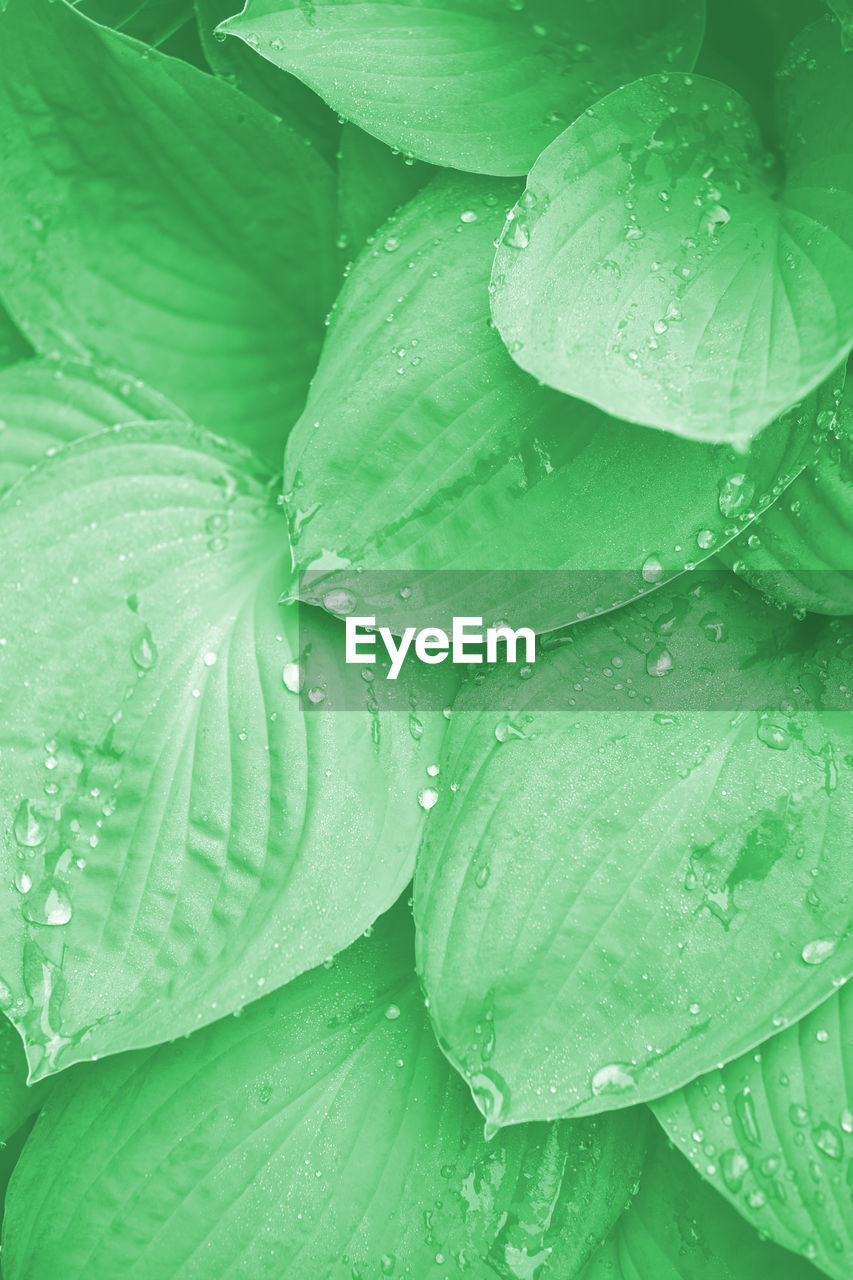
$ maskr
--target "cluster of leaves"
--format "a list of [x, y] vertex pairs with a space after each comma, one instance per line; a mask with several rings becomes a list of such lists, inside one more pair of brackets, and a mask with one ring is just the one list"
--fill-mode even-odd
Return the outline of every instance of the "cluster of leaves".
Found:
[[[250, 0], [238, 17], [225, 0], [0, 0], [0, 489], [0, 719], [0, 1170], [4, 1279], [450, 1280], [740, 1280], [850, 1276], [853, 1256], [853, 915], [853, 400], [843, 370], [853, 341], [853, 24], [849, 0], [547, 0]], [[473, 569], [484, 616], [517, 606], [542, 635], [536, 667], [459, 675], [415, 666], [394, 685], [342, 664], [341, 601], [366, 603], [392, 627], [446, 621], [455, 610], [451, 577], [421, 596], [410, 587], [422, 571]], [[560, 589], [504, 595], [515, 570], [571, 570]]]

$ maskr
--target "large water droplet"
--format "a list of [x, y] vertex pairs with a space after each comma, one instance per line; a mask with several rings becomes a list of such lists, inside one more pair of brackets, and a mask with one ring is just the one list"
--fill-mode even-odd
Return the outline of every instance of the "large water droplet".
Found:
[[746, 514], [749, 510], [755, 491], [755, 486], [744, 473], [740, 473], [727, 478], [720, 484], [718, 503], [721, 514], [726, 518], [730, 518]]
[[834, 954], [838, 945], [838, 939], [826, 937], [811, 941], [804, 946], [801, 953], [803, 961], [810, 965], [818, 965], [824, 962]]
[[674, 667], [674, 661], [671, 653], [662, 643], [658, 643], [646, 654], [646, 671], [648, 675], [659, 678], [670, 674]]
[[35, 848], [42, 844], [46, 838], [47, 830], [45, 823], [34, 810], [32, 801], [25, 799], [20, 804], [16, 813], [13, 825], [14, 836], [19, 845], [26, 848]]
[[749, 1161], [743, 1153], [734, 1149], [729, 1149], [721, 1155], [720, 1166], [723, 1179], [728, 1189], [734, 1193], [740, 1190], [744, 1179], [750, 1167]]
[[644, 580], [649, 583], [655, 583], [661, 581], [664, 575], [664, 569], [659, 558], [655, 555], [651, 554], [646, 558], [641, 568], [641, 573]]
[[750, 1143], [756, 1146], [760, 1145], [761, 1138], [756, 1109], [753, 1097], [749, 1087], [745, 1087], [735, 1098], [735, 1112], [744, 1134]]
[[433, 788], [425, 788], [419, 792], [417, 797], [419, 805], [426, 811], [431, 810], [437, 802], [439, 798], [438, 791]]
[[843, 1141], [840, 1134], [833, 1126], [824, 1122], [815, 1128], [812, 1135], [816, 1146], [826, 1155], [833, 1160], [841, 1160], [843, 1152]]
[[66, 890], [60, 882], [51, 878], [46, 878], [27, 898], [22, 907], [23, 916], [29, 923], [45, 926], [62, 926], [68, 924], [72, 917], [72, 906]]
[[288, 691], [294, 694], [299, 694], [302, 688], [304, 680], [304, 673], [300, 664], [295, 662], [286, 663], [283, 669], [282, 676], [283, 684]]
[[636, 1088], [636, 1081], [632, 1073], [632, 1069], [629, 1065], [620, 1063], [612, 1063], [599, 1068], [591, 1078], [591, 1090], [596, 1096], [607, 1095], [618, 1095], [628, 1093]]
[[757, 733], [758, 739], [773, 750], [782, 751], [789, 749], [791, 741], [788, 731], [783, 727], [768, 721], [763, 721], [758, 725]]
[[345, 589], [337, 589], [327, 593], [324, 597], [324, 606], [328, 611], [340, 615], [347, 615], [353, 612], [357, 605], [357, 598], [353, 593]]
[[146, 624], [139, 636], [132, 642], [130, 651], [133, 662], [141, 671], [147, 671], [153, 668], [157, 662], [158, 652], [151, 636], [150, 630]]

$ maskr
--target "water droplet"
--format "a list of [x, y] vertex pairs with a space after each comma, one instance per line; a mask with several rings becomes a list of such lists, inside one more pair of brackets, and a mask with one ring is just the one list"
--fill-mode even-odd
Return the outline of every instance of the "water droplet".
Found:
[[35, 811], [32, 801], [24, 799], [20, 804], [16, 813], [13, 825], [14, 836], [19, 845], [26, 848], [35, 848], [42, 844], [46, 838], [47, 828]]
[[704, 529], [699, 532], [696, 537], [697, 544], [701, 550], [709, 550], [713, 548], [717, 541], [717, 536], [712, 530]]
[[740, 473], [727, 478], [720, 485], [718, 500], [719, 511], [727, 519], [745, 514], [749, 511], [755, 492], [755, 486], [745, 474]]
[[326, 690], [321, 686], [313, 686], [308, 692], [308, 697], [310, 702], [316, 705], [324, 701], [326, 697]]
[[595, 1096], [624, 1094], [636, 1089], [636, 1081], [632, 1073], [632, 1069], [628, 1064], [613, 1063], [602, 1067], [593, 1074], [591, 1081], [591, 1089]]
[[348, 615], [357, 607], [357, 597], [351, 592], [344, 589], [338, 589], [329, 592], [324, 597], [323, 604], [328, 611], [340, 615]]
[[729, 1149], [721, 1155], [720, 1166], [723, 1179], [728, 1189], [734, 1193], [740, 1190], [744, 1179], [750, 1167], [749, 1161], [743, 1153], [734, 1149]]
[[411, 736], [415, 741], [419, 741], [422, 737], [424, 732], [424, 727], [422, 721], [412, 712], [409, 717], [409, 731]]
[[64, 887], [60, 882], [48, 877], [28, 896], [22, 907], [23, 916], [29, 923], [45, 926], [64, 926], [72, 919], [72, 908], [70, 900]]
[[22, 894], [28, 893], [32, 887], [32, 880], [29, 874], [22, 868], [18, 868], [15, 874], [14, 879], [15, 888]]
[[517, 739], [526, 739], [527, 736], [521, 728], [510, 721], [506, 720], [502, 720], [496, 726], [494, 730], [494, 735], [498, 742], [502, 743], [514, 738]]
[[527, 248], [530, 242], [530, 236], [527, 226], [516, 217], [509, 224], [503, 239], [503, 244], [516, 249], [522, 250]]
[[283, 669], [282, 676], [283, 684], [288, 691], [294, 694], [300, 694], [304, 680], [304, 673], [299, 663], [294, 662], [286, 663]]
[[804, 1106], [797, 1104], [791, 1104], [788, 1113], [791, 1123], [799, 1127], [803, 1127], [809, 1123], [809, 1114]]
[[391, 253], [399, 249], [400, 245], [399, 239], [395, 237], [388, 237], [384, 243], [384, 248], [386, 252]]
[[460, 215], [460, 220], [464, 223], [469, 224], [477, 221], [478, 217], [475, 211], [467, 210]]
[[649, 583], [655, 583], [661, 581], [664, 575], [664, 569], [658, 557], [652, 554], [647, 557], [641, 568], [641, 573], [644, 580]]
[[832, 1160], [841, 1160], [843, 1152], [843, 1140], [837, 1130], [829, 1124], [824, 1122], [814, 1129], [812, 1135], [816, 1146]]
[[763, 721], [758, 725], [757, 734], [759, 740], [772, 749], [782, 751], [789, 749], [791, 741], [788, 731], [783, 727], [768, 721]]
[[723, 643], [727, 638], [727, 630], [725, 620], [716, 613], [707, 613], [700, 621], [699, 625], [702, 629], [705, 635], [706, 639], [712, 643]]
[[156, 665], [158, 652], [151, 636], [150, 631], [146, 624], [139, 636], [132, 642], [130, 651], [132, 660], [141, 671], [148, 671]]
[[433, 788], [425, 788], [418, 793], [418, 804], [426, 811], [432, 810], [439, 798], [438, 791]]
[[838, 938], [820, 938], [807, 943], [803, 948], [801, 953], [803, 961], [810, 965], [817, 965], [823, 963], [835, 953], [838, 943]]
[[390, 1004], [386, 1009], [385, 1014], [385, 1018], [390, 1021], [396, 1021], [401, 1015], [401, 1010], [396, 1004]]
[[648, 675], [661, 678], [671, 673], [674, 667], [674, 661], [671, 653], [662, 643], [658, 643], [646, 654], [646, 671]]
[[755, 1146], [760, 1145], [761, 1137], [754, 1100], [749, 1087], [745, 1087], [735, 1098], [735, 1113], [745, 1136]]
[[477, 872], [475, 878], [475, 885], [479, 888], [483, 888], [486, 884], [490, 876], [490, 865], [485, 863]]

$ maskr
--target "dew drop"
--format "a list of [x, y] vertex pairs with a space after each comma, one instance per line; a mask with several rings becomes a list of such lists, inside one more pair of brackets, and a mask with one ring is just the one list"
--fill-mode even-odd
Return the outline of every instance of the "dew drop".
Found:
[[149, 629], [146, 624], [141, 634], [135, 638], [131, 645], [130, 651], [132, 660], [139, 670], [144, 671], [150, 670], [157, 664], [158, 652], [153, 640]]
[[433, 788], [425, 788], [419, 792], [417, 797], [419, 806], [426, 811], [432, 810], [439, 798], [438, 791]]
[[394, 1021], [400, 1018], [401, 1014], [400, 1008], [394, 1004], [390, 1004], [385, 1011], [385, 1018], [390, 1021]]
[[14, 836], [19, 845], [26, 848], [35, 848], [42, 844], [46, 838], [47, 831], [45, 825], [34, 810], [32, 801], [25, 799], [20, 804], [16, 813], [13, 825]]
[[834, 1160], [841, 1160], [843, 1152], [843, 1141], [841, 1136], [835, 1128], [827, 1123], [822, 1123], [814, 1129], [812, 1134], [815, 1144], [825, 1155]]
[[324, 597], [323, 604], [328, 611], [339, 615], [349, 615], [356, 607], [358, 598], [351, 592], [344, 589], [339, 589], [328, 592]]
[[740, 1190], [744, 1179], [750, 1168], [749, 1160], [743, 1153], [735, 1149], [729, 1149], [723, 1153], [720, 1159], [720, 1167], [723, 1179], [728, 1189], [734, 1193]]
[[810, 965], [818, 965], [824, 962], [834, 954], [838, 945], [838, 940], [834, 938], [820, 938], [809, 942], [803, 948], [801, 954], [803, 961]]
[[613, 1063], [604, 1066], [598, 1069], [591, 1078], [591, 1088], [594, 1095], [618, 1095], [627, 1093], [636, 1088], [636, 1081], [629, 1066], [625, 1064]]
[[760, 741], [773, 750], [782, 751], [789, 749], [791, 741], [788, 731], [783, 727], [768, 721], [763, 721], [758, 725], [757, 734]]
[[664, 569], [658, 557], [652, 554], [647, 557], [641, 568], [641, 573], [644, 580], [649, 583], [655, 583], [661, 581], [664, 575]]
[[646, 671], [649, 676], [661, 678], [671, 673], [674, 668], [674, 661], [671, 653], [661, 642], [652, 647], [646, 655]]
[[72, 919], [72, 906], [66, 891], [60, 882], [48, 877], [28, 896], [22, 907], [23, 916], [29, 923], [45, 926], [64, 926]]
[[749, 510], [755, 491], [755, 486], [745, 474], [741, 473], [729, 477], [721, 482], [718, 499], [719, 510], [725, 518], [731, 518], [744, 514]]
[[282, 680], [285, 687], [288, 691], [294, 694], [299, 694], [303, 686], [304, 678], [304, 673], [299, 663], [291, 662], [284, 665], [282, 676]]

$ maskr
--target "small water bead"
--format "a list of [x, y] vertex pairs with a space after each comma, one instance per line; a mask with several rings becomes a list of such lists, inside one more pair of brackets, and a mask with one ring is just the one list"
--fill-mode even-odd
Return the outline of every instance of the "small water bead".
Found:
[[479, 218], [475, 211], [467, 210], [460, 215], [460, 220], [464, 223], [468, 224], [476, 222]]
[[440, 769], [439, 764], [432, 764], [427, 767], [426, 773], [431, 777], [435, 777], [439, 775]]
[[503, 743], [511, 739], [526, 739], [527, 736], [521, 728], [510, 721], [506, 720], [502, 720], [496, 726], [494, 730], [494, 735], [498, 742]]
[[514, 218], [509, 224], [503, 240], [503, 244], [516, 249], [522, 250], [527, 248], [530, 242], [530, 236], [527, 226]]
[[151, 636], [150, 630], [146, 625], [140, 635], [132, 642], [130, 652], [132, 660], [140, 671], [147, 671], [152, 669], [156, 664], [158, 656], [158, 650]]
[[13, 823], [13, 831], [17, 843], [24, 848], [36, 848], [42, 844], [46, 838], [47, 832], [47, 826], [35, 811], [32, 800], [24, 799], [19, 805]]
[[410, 713], [408, 724], [409, 732], [414, 741], [418, 741], [423, 737], [424, 729], [424, 725], [418, 716], [413, 713]]
[[315, 705], [324, 701], [326, 697], [326, 690], [321, 686], [314, 686], [309, 690], [308, 695], [309, 701]]
[[731, 1192], [736, 1193], [741, 1189], [744, 1179], [750, 1168], [750, 1162], [743, 1153], [734, 1149], [729, 1149], [721, 1155], [720, 1163], [721, 1173], [726, 1186]]
[[809, 965], [818, 965], [823, 963], [835, 953], [838, 945], [838, 939], [825, 937], [811, 941], [804, 946], [801, 953], [802, 960]]
[[423, 810], [428, 811], [432, 809], [438, 801], [439, 797], [438, 791], [433, 788], [425, 788], [419, 792], [417, 797], [418, 803]]
[[477, 871], [475, 878], [475, 884], [477, 888], [484, 888], [488, 881], [490, 876], [490, 864], [486, 864]]
[[712, 530], [704, 529], [699, 532], [696, 537], [697, 544], [701, 550], [709, 550], [713, 548], [717, 541], [717, 536]]
[[17, 891], [22, 894], [28, 893], [32, 887], [32, 880], [29, 874], [23, 868], [19, 868], [16, 872], [14, 878], [14, 884]]
[[285, 687], [288, 691], [294, 694], [299, 694], [303, 686], [304, 678], [304, 673], [299, 663], [291, 662], [284, 665], [282, 675], [282, 680]]
[[203, 662], [205, 666], [210, 667], [216, 664], [217, 658], [216, 652], [208, 651], [203, 656]]
[[837, 1130], [829, 1124], [824, 1122], [813, 1130], [812, 1136], [816, 1146], [827, 1156], [833, 1160], [841, 1160], [843, 1153], [843, 1140]]
[[399, 249], [400, 245], [399, 239], [395, 237], [388, 237], [385, 241], [383, 246], [386, 252], [392, 253]]
[[661, 642], [652, 647], [646, 655], [646, 671], [649, 676], [661, 678], [671, 673], [674, 668], [674, 661], [671, 653]]
[[385, 1018], [390, 1021], [394, 1021], [400, 1018], [401, 1014], [400, 1008], [394, 1004], [390, 1004], [385, 1011]]
[[45, 926], [64, 926], [72, 919], [72, 906], [64, 886], [58, 881], [48, 878], [27, 896], [22, 908], [23, 917], [30, 923]]

